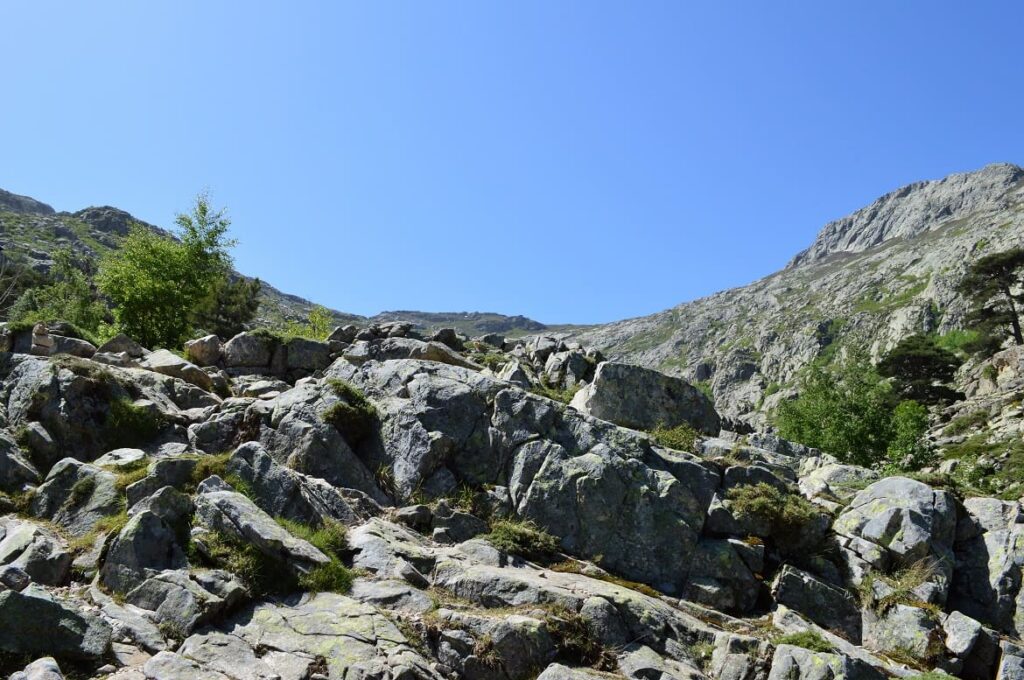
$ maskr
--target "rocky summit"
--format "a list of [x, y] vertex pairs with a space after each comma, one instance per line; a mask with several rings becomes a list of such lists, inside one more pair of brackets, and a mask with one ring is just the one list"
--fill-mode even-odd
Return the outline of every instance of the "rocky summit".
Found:
[[[914, 466], [893, 455], [860, 468], [856, 451], [825, 452], [779, 436], [772, 420], [808, 371], [860, 347], [875, 362], [908, 336], [936, 342], [964, 331], [969, 305], [959, 285], [972, 261], [1019, 246], [1024, 227], [1024, 169], [997, 164], [978, 171], [910, 185], [824, 227], [816, 241], [774, 276], [645, 318], [586, 328], [547, 326], [518, 315], [389, 312], [370, 318], [334, 313], [335, 327], [304, 335], [266, 318], [299, 318], [312, 304], [266, 287], [258, 317], [233, 338], [197, 334], [180, 347], [148, 348], [126, 334], [85, 335], [66, 321], [0, 324], [0, 677], [37, 680], [105, 677], [129, 680], [599, 680], [879, 680], [894, 678], [1024, 679], [1024, 446], [1020, 444], [1024, 364], [1021, 344], [946, 361], [943, 397], [920, 406], [917, 436], [931, 456]], [[32, 271], [46, 272], [58, 247], [93, 256], [115, 249], [135, 219], [109, 206], [62, 214], [31, 198], [0, 192], [5, 252]]]
[[[21, 679], [106, 677], [137, 680], [488, 679], [596, 680], [600, 678], [755, 680], [876, 679], [946, 673], [971, 679], [1020, 678], [1024, 672], [1023, 510], [1019, 501], [961, 494], [926, 477], [885, 476], [759, 430], [740, 435], [707, 394], [682, 378], [608, 359], [599, 349], [549, 336], [513, 340], [494, 333], [470, 338], [449, 327], [424, 337], [409, 322], [338, 327], [325, 342], [258, 332], [196, 338], [178, 352], [150, 350], [122, 335], [98, 347], [60, 335], [60, 327], [3, 331], [0, 376], [0, 657], [4, 674]], [[971, 404], [1001, 404], [1022, 364], [1004, 351], [971, 391]]]

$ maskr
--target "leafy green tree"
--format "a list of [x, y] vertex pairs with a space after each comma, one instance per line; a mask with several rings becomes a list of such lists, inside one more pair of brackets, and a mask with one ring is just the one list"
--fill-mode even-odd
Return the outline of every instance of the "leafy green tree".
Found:
[[865, 356], [851, 356], [831, 370], [817, 363], [809, 367], [799, 385], [799, 395], [796, 399], [782, 403], [775, 415], [775, 422], [782, 437], [830, 452], [845, 462], [866, 466], [872, 466], [885, 458], [890, 440], [890, 424], [892, 412], [897, 400], [890, 385], [884, 381]]
[[213, 284], [210, 294], [196, 314], [194, 321], [195, 326], [225, 339], [232, 337], [246, 328], [248, 323], [254, 318], [259, 307], [262, 282], [258, 279], [236, 278], [224, 277]]
[[49, 283], [25, 290], [11, 308], [9, 316], [12, 321], [66, 321], [91, 334], [97, 332], [109, 313], [105, 304], [99, 299], [86, 271], [92, 265], [88, 260], [80, 264], [70, 249], [62, 248], [54, 253]]
[[231, 261], [229, 250], [236, 243], [227, 237], [230, 221], [222, 210], [213, 210], [205, 193], [196, 197], [191, 213], [177, 215], [178, 239], [135, 225], [120, 247], [102, 259], [97, 279], [101, 292], [113, 302], [115, 319], [119, 329], [148, 347], [179, 347], [192, 333], [195, 313], [211, 295], [213, 289], [230, 271]]
[[301, 337], [319, 341], [326, 340], [331, 331], [334, 322], [333, 317], [328, 309], [320, 305], [315, 305], [308, 311], [306, 322], [287, 321], [280, 330], [286, 336]]
[[920, 469], [931, 462], [933, 452], [923, 439], [928, 427], [928, 410], [921, 404], [912, 400], [906, 400], [899, 403], [893, 411], [890, 426], [890, 438], [886, 453], [888, 461], [886, 468], [891, 471], [910, 470]]
[[[972, 305], [970, 316], [973, 320], [985, 322], [981, 330], [987, 333], [991, 339], [1001, 340], [1009, 335], [1017, 345], [1024, 345], [1024, 337], [1022, 333], [1018, 307], [1024, 300], [1024, 294], [1013, 292], [1021, 289], [1021, 271], [1024, 266], [1024, 248], [1015, 248], [983, 257], [971, 265], [957, 289], [970, 300]], [[999, 346], [989, 341], [988, 348]]]
[[962, 362], [955, 354], [938, 346], [934, 337], [918, 334], [903, 339], [884, 356], [877, 366], [880, 375], [895, 379], [896, 389], [902, 397], [924, 404], [935, 404], [956, 399], [959, 395], [945, 384], [950, 382]]

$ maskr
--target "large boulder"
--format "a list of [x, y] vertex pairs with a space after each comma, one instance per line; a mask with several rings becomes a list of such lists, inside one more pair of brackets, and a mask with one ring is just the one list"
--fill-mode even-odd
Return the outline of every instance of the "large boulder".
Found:
[[229, 368], [265, 368], [269, 366], [274, 353], [279, 341], [268, 334], [241, 332], [226, 342], [223, 348], [223, 358], [225, 366]]
[[203, 367], [214, 366], [220, 361], [222, 353], [223, 346], [220, 338], [216, 335], [212, 334], [185, 342], [185, 353], [188, 358], [197, 365]]
[[345, 361], [336, 361], [327, 374], [348, 381], [363, 390], [376, 403], [381, 419], [380, 439], [360, 452], [371, 468], [388, 467], [398, 494], [405, 497], [418, 489], [440, 495], [463, 483], [471, 486], [496, 485], [509, 488], [515, 515], [534, 521], [561, 539], [563, 549], [585, 556], [602, 556], [601, 566], [671, 592], [681, 591], [718, 477], [713, 465], [682, 457], [670, 466], [655, 454], [647, 437], [584, 416], [560, 404], [463, 368], [430, 362], [399, 360], [381, 362], [369, 361], [357, 367]]
[[292, 338], [285, 343], [286, 353], [286, 366], [289, 371], [298, 371], [307, 373], [324, 369], [331, 363], [329, 343], [303, 338]]
[[934, 601], [944, 604], [954, 566], [953, 546], [957, 519], [956, 500], [947, 490], [935, 490], [923, 483], [903, 477], [889, 477], [874, 483], [859, 492], [833, 524], [833, 531], [841, 537], [841, 549], [851, 573], [864, 573], [873, 567], [881, 570], [906, 569], [924, 560], [932, 573], [928, 580], [934, 585]]
[[149, 577], [166, 569], [180, 569], [188, 565], [181, 543], [184, 533], [180, 527], [151, 510], [143, 510], [132, 517], [113, 541], [107, 551], [100, 575], [102, 583], [115, 592], [124, 593], [139, 585]]
[[356, 490], [337, 488], [321, 479], [305, 475], [278, 464], [258, 442], [249, 442], [238, 448], [229, 460], [228, 471], [243, 481], [248, 487], [252, 499], [262, 510], [275, 517], [283, 517], [306, 525], [317, 526], [328, 520], [336, 520], [348, 525], [355, 525], [368, 518], [381, 513], [381, 509], [369, 496]]
[[433, 361], [478, 370], [483, 369], [440, 342], [424, 341], [413, 338], [399, 337], [389, 337], [381, 340], [359, 341], [347, 349], [343, 355], [350, 363], [360, 364], [370, 360], [382, 361], [400, 359], [416, 359], [424, 361]]
[[71, 605], [52, 598], [43, 591], [33, 586], [21, 592], [10, 591], [0, 592], [0, 620], [6, 623], [0, 627], [0, 650], [13, 654], [50, 655], [74, 659], [95, 660], [106, 654], [111, 643], [111, 627], [98, 616], [81, 611]]
[[717, 435], [722, 423], [711, 401], [699, 390], [684, 380], [642, 367], [616, 362], [603, 362], [598, 366], [592, 383], [581, 389], [572, 400], [572, 406], [585, 413], [632, 429], [649, 430], [659, 427], [671, 428], [686, 424], [707, 435]]
[[14, 438], [4, 432], [0, 432], [0, 491], [7, 492], [19, 492], [27, 485], [33, 485], [38, 483], [40, 479], [40, 474], [33, 464], [28, 460], [20, 446], [15, 442]]
[[1024, 513], [1018, 501], [1003, 501], [992, 498], [970, 498], [963, 502], [964, 512], [958, 524], [954, 549], [956, 564], [949, 601], [950, 606], [1005, 633], [1017, 635], [1024, 631], [1024, 590], [1021, 586], [1024, 581]]
[[836, 653], [817, 652], [786, 644], [776, 646], [767, 680], [884, 680], [885, 675], [871, 666], [857, 659]]
[[72, 458], [65, 458], [54, 465], [43, 484], [35, 490], [30, 505], [30, 511], [35, 516], [49, 520], [76, 536], [82, 536], [90, 532], [101, 519], [118, 514], [121, 510], [121, 494], [116, 485], [117, 477], [114, 473], [90, 464], [82, 463]]
[[139, 366], [144, 369], [181, 379], [208, 391], [212, 389], [212, 380], [210, 375], [194, 364], [165, 349], [159, 349], [148, 354], [140, 361]]
[[328, 563], [330, 559], [311, 544], [291, 534], [249, 499], [232, 489], [216, 477], [204, 481], [195, 499], [196, 519], [206, 528], [224, 533], [235, 539], [251, 544], [267, 556], [285, 563], [298, 573], [306, 573], [314, 568]]
[[840, 635], [854, 643], [859, 643], [861, 636], [861, 613], [858, 601], [847, 591], [824, 582], [812, 575], [789, 565], [785, 565], [776, 577], [772, 586], [772, 593], [775, 601], [800, 613], [815, 623]]
[[32, 522], [13, 519], [0, 519], [0, 565], [19, 569], [34, 582], [46, 585], [58, 586], [66, 584], [70, 575], [72, 556], [66, 544], [55, 532]]

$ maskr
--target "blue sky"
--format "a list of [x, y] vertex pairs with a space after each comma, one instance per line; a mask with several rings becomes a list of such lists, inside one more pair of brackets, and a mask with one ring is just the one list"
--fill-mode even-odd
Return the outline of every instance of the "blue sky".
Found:
[[4, 77], [0, 92], [0, 187], [39, 198], [65, 210], [110, 203], [165, 227], [206, 186], [234, 218], [238, 269], [335, 308], [368, 315], [386, 309], [520, 313], [548, 322], [602, 322], [649, 313], [772, 273], [811, 241], [820, 227], [902, 184], [1002, 161], [1024, 163], [1023, 91], [1019, 52], [1024, 13], [1021, 3], [899, 2], [390, 2], [248, 2], [134, 2], [68, 2], [5, 3], [0, 9]]

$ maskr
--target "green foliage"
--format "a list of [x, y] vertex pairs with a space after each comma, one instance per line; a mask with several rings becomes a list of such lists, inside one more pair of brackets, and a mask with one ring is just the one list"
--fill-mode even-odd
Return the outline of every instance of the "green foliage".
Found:
[[767, 483], [761, 482], [753, 485], [738, 485], [728, 490], [727, 497], [729, 508], [740, 517], [749, 516], [766, 523], [770, 528], [770, 533], [782, 549], [798, 545], [805, 527], [822, 513], [815, 506], [798, 494], [786, 492]]
[[782, 437], [829, 452], [846, 462], [869, 467], [885, 459], [889, 443], [891, 416], [895, 401], [891, 386], [884, 382], [865, 357], [855, 356], [830, 370], [819, 364], [809, 366], [799, 385], [799, 395], [796, 399], [783, 402], [773, 417]]
[[332, 519], [327, 519], [318, 527], [311, 527], [301, 523], [281, 517], [277, 517], [276, 521], [293, 535], [310, 543], [329, 556], [340, 557], [348, 547], [347, 538], [347, 529], [344, 524]]
[[541, 376], [538, 383], [532, 386], [531, 390], [534, 394], [567, 404], [571, 402], [572, 399], [582, 386], [578, 385], [571, 386], [563, 389], [550, 385], [545, 378]]
[[136, 404], [128, 398], [119, 398], [111, 401], [110, 408], [104, 427], [104, 440], [109, 448], [135, 447], [149, 443], [157, 436], [165, 424], [164, 418], [157, 412]]
[[943, 434], [948, 435], [956, 435], [961, 434], [975, 427], [983, 425], [989, 420], [989, 412], [985, 410], [977, 410], [971, 412], [959, 415], [950, 420], [943, 430]]
[[959, 355], [967, 355], [971, 354], [981, 338], [981, 334], [975, 330], [952, 330], [942, 335], [936, 336], [934, 339], [937, 346], [941, 348]]
[[148, 472], [149, 461], [146, 457], [134, 463], [116, 468], [117, 477], [115, 481], [115, 487], [118, 491], [122, 492], [129, 486], [142, 479], [147, 476]]
[[281, 334], [287, 337], [299, 337], [323, 342], [331, 333], [334, 321], [332, 315], [328, 309], [319, 305], [314, 305], [309, 311], [305, 322], [286, 321], [283, 326], [279, 329]]
[[672, 428], [658, 427], [651, 431], [650, 433], [658, 445], [676, 450], [688, 452], [694, 452], [700, 440], [700, 434], [688, 424], [684, 423]]
[[953, 400], [959, 395], [944, 384], [951, 382], [962, 362], [955, 354], [940, 347], [932, 336], [917, 334], [903, 339], [878, 363], [878, 371], [883, 376], [895, 379], [897, 391], [905, 398], [924, 404], [935, 404]]
[[782, 635], [774, 640], [774, 645], [790, 645], [800, 647], [812, 651], [822, 653], [830, 653], [834, 651], [834, 647], [828, 642], [817, 632], [808, 630]]
[[70, 493], [70, 500], [74, 506], [83, 502], [91, 496], [95, 490], [96, 486], [96, 480], [92, 475], [80, 478], [72, 487]]
[[491, 527], [491, 532], [484, 537], [495, 547], [505, 552], [520, 555], [528, 559], [543, 561], [549, 560], [557, 554], [559, 546], [558, 539], [545, 531], [529, 520], [504, 519], [494, 522]]
[[258, 279], [247, 279], [241, 276], [233, 280], [229, 277], [223, 277], [213, 283], [207, 297], [195, 314], [194, 323], [196, 327], [217, 335], [222, 338], [230, 338], [246, 329], [247, 324], [254, 318], [259, 307], [262, 282]]
[[908, 399], [899, 403], [893, 411], [890, 426], [891, 433], [887, 449], [888, 469], [894, 471], [918, 470], [931, 462], [934, 453], [924, 440], [924, 435], [928, 427], [928, 411], [924, 406]]
[[[858, 590], [862, 604], [871, 607], [876, 614], [881, 616], [899, 603], [925, 609], [931, 613], [941, 615], [943, 611], [934, 605], [922, 601], [913, 591], [937, 574], [936, 564], [931, 559], [923, 559], [906, 568], [889, 575], [873, 571], [868, 573], [862, 580]], [[874, 582], [877, 580], [884, 582], [888, 587], [889, 592], [881, 598], [876, 598], [874, 591]]]
[[109, 313], [94, 289], [85, 270], [91, 268], [91, 262], [77, 263], [71, 249], [61, 248], [54, 253], [54, 264], [51, 270], [49, 284], [27, 289], [20, 296], [10, 310], [9, 317], [12, 321], [32, 323], [39, 321], [50, 322], [58, 320], [69, 322], [83, 330], [90, 337], [84, 338], [92, 340]]
[[351, 446], [355, 446], [371, 434], [377, 423], [377, 410], [359, 389], [342, 380], [331, 378], [328, 382], [329, 389], [341, 400], [329, 406], [321, 413], [322, 420], [334, 426]]
[[177, 348], [192, 334], [195, 313], [209, 297], [215, 285], [227, 275], [231, 262], [228, 251], [235, 243], [226, 236], [230, 223], [223, 211], [212, 210], [207, 195], [197, 196], [191, 215], [178, 215], [179, 240], [135, 225], [120, 247], [103, 258], [97, 280], [101, 292], [113, 302], [116, 324], [119, 329], [146, 346]]
[[710, 381], [705, 380], [703, 381], [699, 381], [692, 383], [694, 387], [704, 395], [710, 401], [714, 404], [714, 395]]
[[351, 571], [341, 562], [342, 554], [347, 548], [347, 529], [342, 523], [327, 518], [319, 527], [314, 528], [298, 522], [279, 517], [276, 521], [293, 535], [310, 543], [330, 558], [330, 563], [316, 567], [306, 574], [299, 576], [298, 585], [304, 590], [315, 592], [349, 592], [353, 578]]
[[605, 649], [599, 640], [599, 635], [593, 630], [585, 617], [578, 613], [567, 608], [555, 606], [550, 608], [545, 617], [546, 627], [555, 644], [559, 661], [577, 666], [589, 666], [608, 671], [614, 670], [617, 666], [615, 653]]
[[1017, 344], [1024, 345], [1024, 336], [1021, 331], [1018, 307], [1024, 300], [1024, 294], [1019, 293], [1021, 285], [1021, 271], [1024, 266], [1024, 248], [1014, 248], [982, 257], [973, 263], [960, 283], [957, 290], [971, 301], [971, 309], [965, 322], [983, 336], [976, 350], [986, 354], [994, 352], [1008, 336]]
[[238, 576], [246, 584], [254, 598], [258, 598], [272, 594], [288, 594], [298, 589], [299, 585], [298, 578], [283, 561], [271, 557], [259, 551], [253, 544], [239, 540], [232, 536], [223, 532], [211, 531], [203, 534], [201, 540], [206, 549], [205, 553], [199, 550], [195, 543], [190, 543], [188, 551], [190, 563], [211, 563], [215, 567], [224, 569]]

